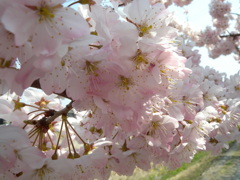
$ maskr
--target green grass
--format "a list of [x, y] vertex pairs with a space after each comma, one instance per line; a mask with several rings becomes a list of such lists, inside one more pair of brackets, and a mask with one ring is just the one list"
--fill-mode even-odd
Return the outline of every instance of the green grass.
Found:
[[[134, 172], [133, 176], [129, 177], [123, 176], [119, 176], [115, 173], [112, 173], [110, 180], [165, 180], [170, 179], [175, 176], [180, 174], [187, 169], [187, 173], [184, 174], [189, 177], [191, 179], [196, 179], [196, 177], [201, 175], [201, 173], [205, 171], [211, 164], [211, 161], [213, 157], [211, 157], [210, 153], [205, 151], [201, 151], [203, 152], [198, 152], [194, 157], [191, 163], [184, 163], [181, 167], [174, 170], [169, 170], [165, 167], [160, 165], [157, 165], [147, 172], [137, 168]], [[185, 179], [181, 176], [181, 180]], [[193, 172], [191, 172], [191, 167], [192, 169]]]
[[[147, 172], [137, 168], [136, 169], [131, 177], [123, 176], [119, 176], [115, 173], [112, 173], [112, 174], [109, 180], [196, 180], [200, 178], [205, 171], [211, 167], [212, 163], [220, 157], [221, 156], [212, 156], [210, 152], [203, 151], [199, 151], [194, 157], [191, 163], [184, 163], [181, 167], [174, 170], [169, 170], [165, 167], [161, 165], [157, 165]], [[225, 169], [228, 167], [232, 167], [233, 163], [229, 160], [225, 165]], [[240, 156], [240, 151], [236, 151], [234, 155]], [[234, 145], [235, 142], [230, 142], [229, 145], [230, 147]], [[223, 150], [223, 153], [225, 153], [229, 150]]]
[[[188, 178], [191, 179], [196, 179], [196, 176], [199, 176], [203, 171], [209, 167], [210, 163], [210, 153], [205, 151], [200, 151], [202, 152], [198, 152], [194, 157], [191, 163], [184, 163], [181, 167], [174, 170], [166, 170], [165, 174], [161, 177], [161, 180], [166, 180], [179, 174], [187, 169], [188, 169], [188, 174], [187, 172], [186, 176], [192, 176]], [[200, 163], [201, 165], [201, 167], [196, 168], [198, 169], [193, 168], [199, 165]], [[195, 169], [194, 172], [189, 171], [190, 169], [191, 168]]]

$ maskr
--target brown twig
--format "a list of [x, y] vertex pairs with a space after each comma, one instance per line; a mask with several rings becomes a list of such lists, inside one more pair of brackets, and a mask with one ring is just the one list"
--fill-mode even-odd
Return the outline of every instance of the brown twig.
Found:
[[236, 33], [238, 34], [234, 34], [222, 35], [219, 36], [220, 38], [231, 37], [234, 39], [239, 36], [240, 36], [240, 33]]
[[58, 117], [65, 114], [65, 115], [68, 114], [69, 111], [73, 108], [72, 105], [73, 101], [71, 101], [66, 107], [59, 111], [57, 111], [51, 116], [46, 119], [46, 122], [49, 124], [52, 122]]

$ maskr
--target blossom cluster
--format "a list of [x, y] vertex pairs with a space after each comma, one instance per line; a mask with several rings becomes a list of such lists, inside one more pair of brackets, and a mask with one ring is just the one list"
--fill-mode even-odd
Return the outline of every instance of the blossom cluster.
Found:
[[222, 55], [228, 55], [233, 53], [235, 55], [235, 59], [239, 62], [239, 36], [240, 36], [239, 32], [240, 28], [239, 23], [240, 23], [239, 18], [240, 17], [233, 9], [231, 2], [226, 0], [211, 0], [211, 3], [209, 5], [209, 13], [212, 18], [212, 25], [207, 26], [206, 28], [199, 31], [194, 29], [186, 23], [180, 23], [177, 21], [173, 21], [174, 26], [197, 44], [195, 45], [200, 47], [204, 46], [208, 49], [210, 58], [217, 58]]
[[[216, 154], [231, 141], [239, 138], [240, 102], [240, 73], [228, 78], [212, 69], [199, 67], [200, 56], [196, 50], [192, 50], [192, 44], [181, 39], [172, 24], [173, 20], [170, 14], [163, 4], [147, 0], [117, 1], [106, 2], [99, 0], [80, 1], [74, 2], [69, 6], [79, 3], [78, 11], [70, 7], [65, 7], [65, 0], [11, 0], [9, 1], [0, 1], [0, 30], [1, 34], [0, 51], [0, 118], [4, 119], [7, 125], [0, 126], [0, 179], [108, 179], [112, 171], [122, 175], [131, 175], [136, 167], [146, 170], [151, 169], [151, 163], [161, 163], [173, 169], [179, 167], [185, 162], [190, 162], [198, 150], [209, 150]], [[188, 1], [173, 1], [178, 3]]]

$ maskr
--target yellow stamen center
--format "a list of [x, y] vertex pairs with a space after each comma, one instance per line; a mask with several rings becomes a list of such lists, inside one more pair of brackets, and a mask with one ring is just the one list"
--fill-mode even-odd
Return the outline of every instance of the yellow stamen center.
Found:
[[238, 91], [240, 91], [240, 84], [236, 86], [235, 85], [235, 90]]
[[38, 14], [40, 17], [39, 18], [39, 22], [43, 21], [44, 20], [52, 20], [50, 19], [54, 18], [54, 16], [53, 9], [48, 8], [50, 7], [44, 6], [46, 7], [42, 7], [38, 10]]
[[44, 99], [44, 97], [42, 97], [40, 101], [36, 102], [35, 101], [35, 105], [39, 106], [41, 108], [47, 108], [47, 104], [48, 105], [50, 101]]
[[131, 88], [129, 86], [133, 84], [133, 83], [130, 78], [127, 78], [123, 76], [120, 76], [120, 86], [127, 89], [128, 90]]
[[99, 62], [94, 62], [86, 61], [86, 66], [84, 68], [85, 71], [87, 71], [87, 74], [95, 74], [93, 75], [98, 76], [98, 73], [96, 72], [98, 69], [97, 64], [98, 66]]
[[145, 35], [143, 34], [147, 34], [149, 31], [150, 30], [152, 29], [152, 25], [148, 26], [140, 26], [139, 28], [139, 32], [140, 30], [139, 35], [141, 37]]

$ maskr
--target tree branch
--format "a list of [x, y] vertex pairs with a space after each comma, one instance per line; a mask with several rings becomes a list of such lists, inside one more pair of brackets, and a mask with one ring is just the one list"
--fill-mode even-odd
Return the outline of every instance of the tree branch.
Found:
[[220, 38], [231, 37], [235, 39], [236, 37], [240, 36], [240, 33], [236, 33], [238, 34], [234, 34], [222, 35], [219, 36]]
[[55, 114], [51, 116], [46, 119], [46, 122], [49, 124], [52, 122], [58, 117], [65, 114], [66, 115], [67, 115], [69, 111], [73, 108], [72, 105], [73, 101], [71, 101], [66, 107], [59, 111], [57, 111], [54, 113]]

